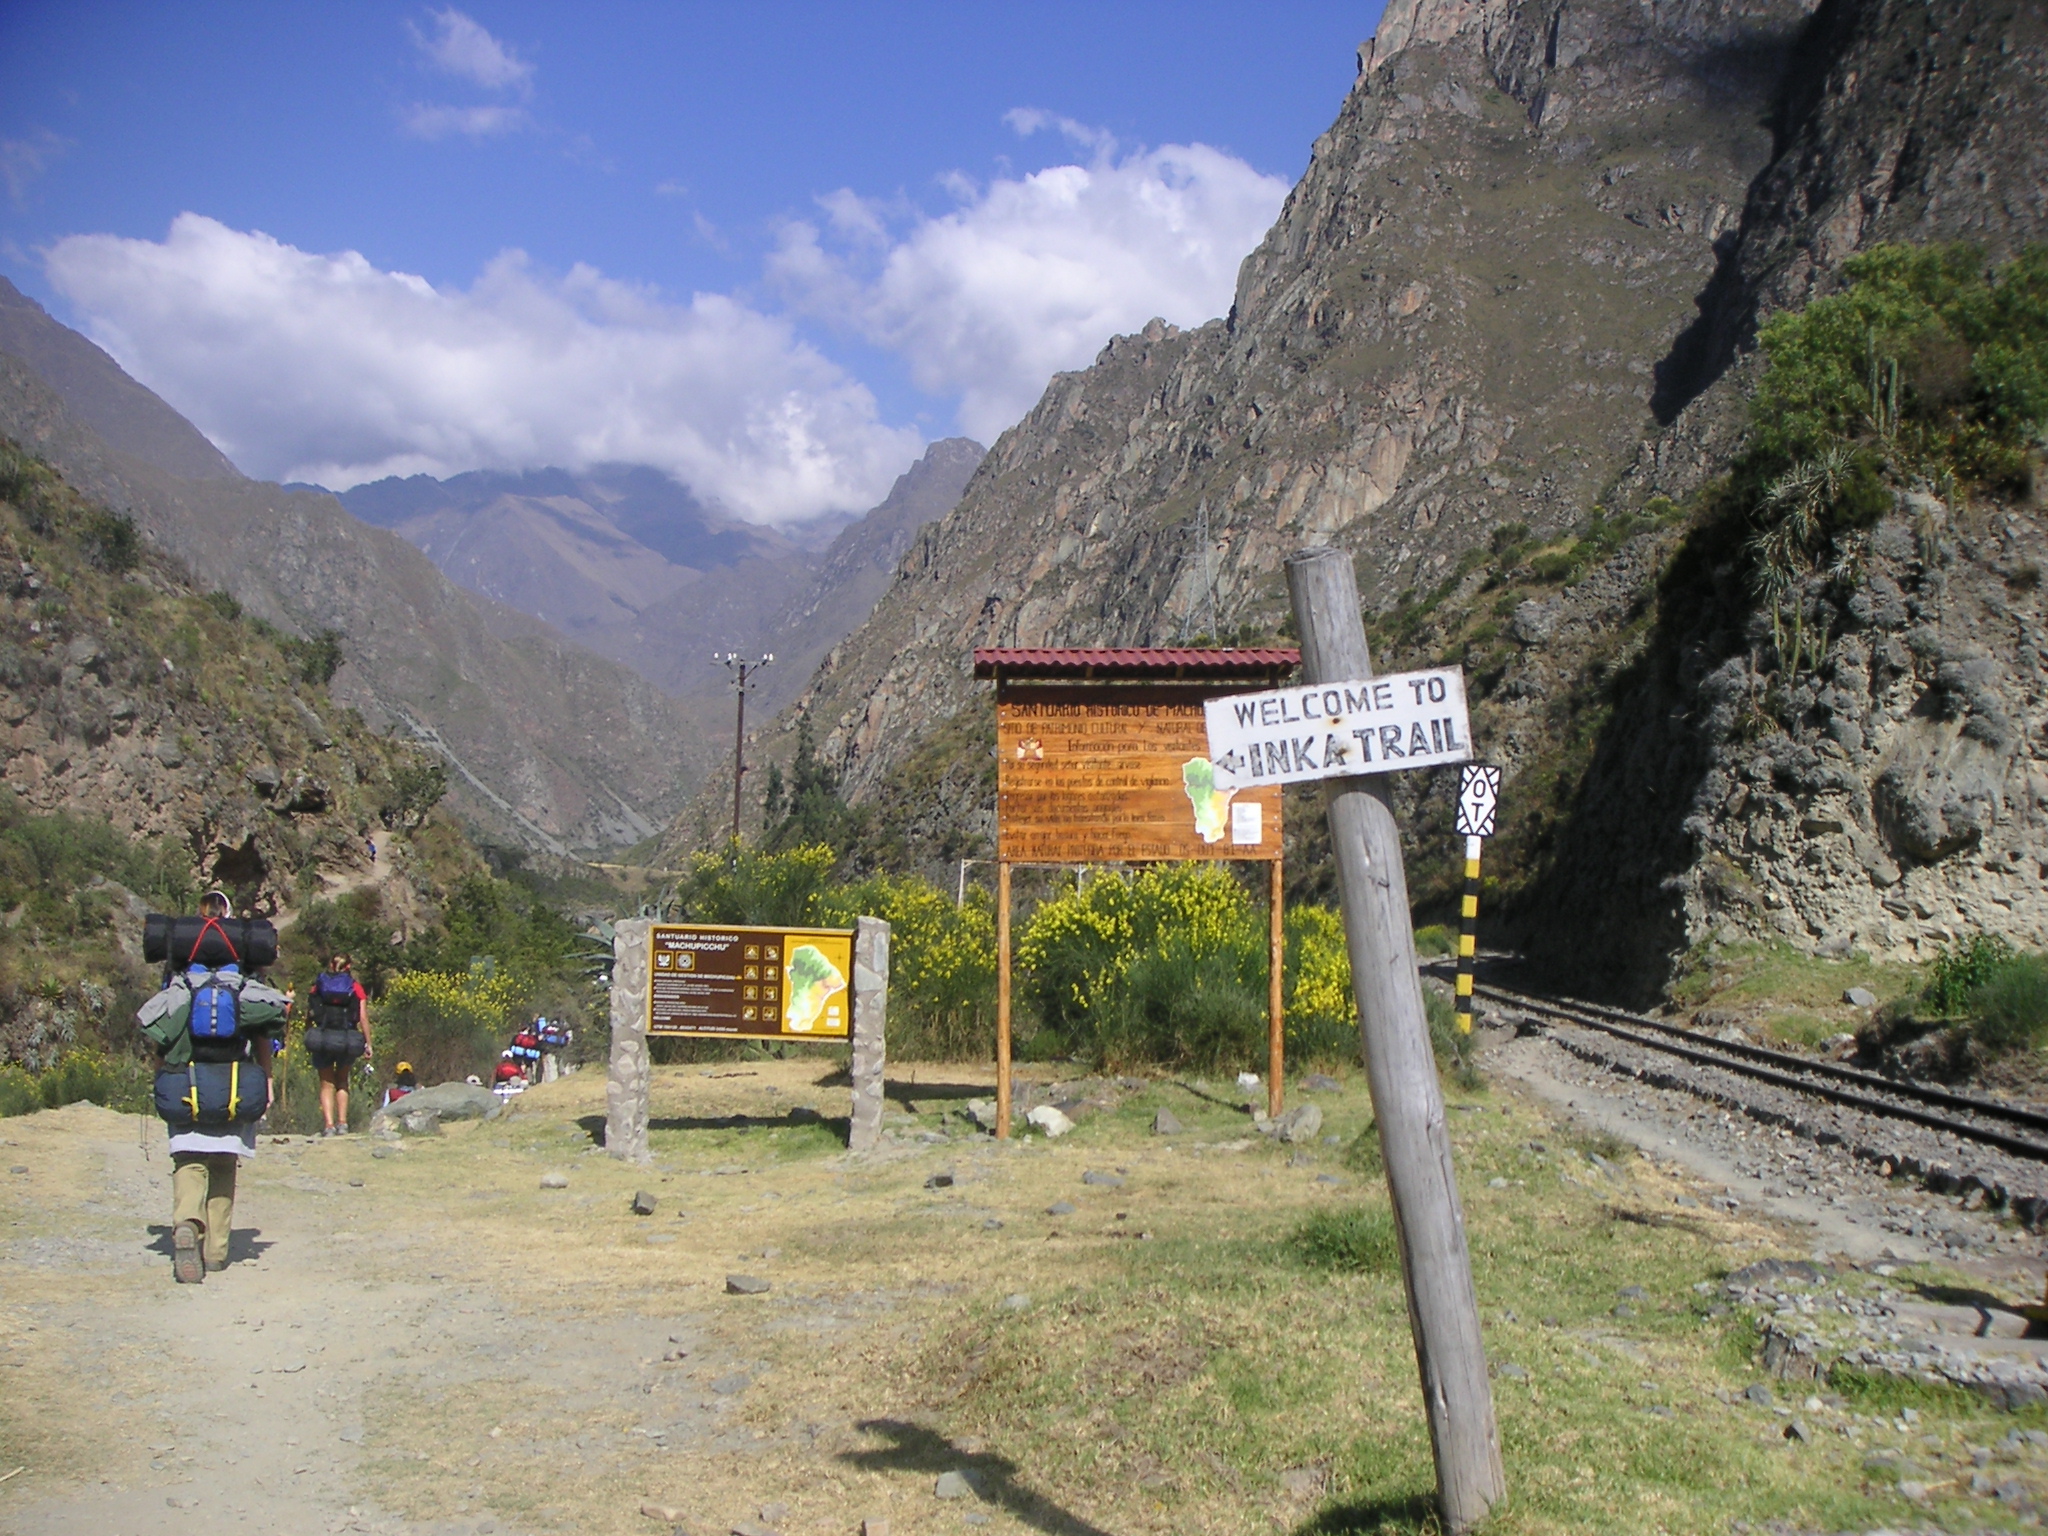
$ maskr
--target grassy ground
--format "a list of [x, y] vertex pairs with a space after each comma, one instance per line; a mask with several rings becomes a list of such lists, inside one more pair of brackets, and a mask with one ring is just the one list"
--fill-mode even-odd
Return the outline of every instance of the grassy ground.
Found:
[[1835, 1033], [1854, 1032], [1871, 1014], [1842, 1001], [1846, 990], [1865, 987], [1883, 1004], [1917, 993], [1925, 978], [1924, 967], [1879, 962], [1858, 951], [1843, 959], [1830, 959], [1803, 953], [1786, 944], [1749, 942], [1704, 947], [1692, 954], [1669, 990], [1671, 1003], [1695, 1015], [1708, 1013], [1739, 1018], [1752, 1025], [1768, 1043], [1812, 1047]]
[[[1346, 1532], [1431, 1530], [1431, 1466], [1398, 1273], [1385, 1252], [1384, 1191], [1347, 1144], [1293, 1151], [1258, 1139], [1222, 1085], [1154, 1083], [1060, 1139], [1000, 1147], [961, 1128], [959, 1100], [987, 1089], [985, 1068], [925, 1068], [891, 1085], [899, 1133], [940, 1135], [852, 1162], [832, 1128], [790, 1116], [794, 1105], [842, 1116], [846, 1097], [813, 1061], [659, 1069], [651, 1169], [630, 1169], [588, 1149], [603, 1099], [596, 1073], [527, 1094], [512, 1117], [373, 1156], [367, 1140], [265, 1150], [252, 1182], [276, 1265], [315, 1241], [316, 1210], [347, 1207], [350, 1234], [309, 1278], [385, 1313], [362, 1370], [361, 1497], [420, 1521], [492, 1513], [503, 1530], [654, 1532], [640, 1505], [677, 1510], [691, 1531], [720, 1530], [778, 1502], [782, 1532], [845, 1532], [876, 1516], [900, 1531]], [[1489, 1532], [1726, 1532], [1734, 1519], [1832, 1529], [1996, 1519], [1997, 1506], [1965, 1496], [1968, 1448], [2035, 1424], [1957, 1394], [1885, 1387], [1900, 1399], [1786, 1396], [1813, 1438], [1786, 1439], [1784, 1414], [1740, 1399], [1759, 1376], [1748, 1319], [1707, 1315], [1728, 1269], [1767, 1252], [1803, 1257], [1797, 1236], [1675, 1201], [1687, 1182], [1507, 1091], [1455, 1095], [1451, 1118], [1511, 1491]], [[0, 1405], [0, 1445], [10, 1466], [69, 1436], [103, 1445], [105, 1385], [40, 1372], [36, 1412]], [[1866, 1456], [1903, 1446], [1937, 1485], [1928, 1505], [1910, 1505]], [[1370, 1118], [1362, 1080], [1320, 1101], [1327, 1134], [1355, 1144]], [[49, 1270], [0, 1271], [16, 1306], [63, 1280]], [[949, 1469], [974, 1474], [980, 1495], [940, 1502], [934, 1480]], [[767, 1296], [725, 1295], [733, 1271], [769, 1279]], [[1162, 1106], [1189, 1127], [1177, 1138], [1148, 1132]], [[636, 1188], [658, 1195], [655, 1216], [627, 1213]], [[18, 1147], [44, 1116], [8, 1123]], [[548, 1170], [566, 1171], [568, 1190], [541, 1189]]]

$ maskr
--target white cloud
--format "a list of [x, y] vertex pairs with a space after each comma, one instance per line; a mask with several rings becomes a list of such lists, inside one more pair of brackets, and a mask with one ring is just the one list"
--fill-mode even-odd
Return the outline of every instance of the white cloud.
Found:
[[1289, 185], [1204, 144], [1174, 145], [1119, 156], [1107, 134], [1035, 109], [1018, 109], [1006, 119], [1021, 134], [1052, 128], [1094, 151], [1087, 164], [1066, 164], [980, 186], [957, 173], [943, 182], [961, 206], [940, 215], [912, 214], [906, 222], [892, 207], [842, 191], [820, 200], [824, 224], [798, 220], [785, 228], [769, 263], [771, 275], [796, 305], [902, 355], [920, 389], [957, 397], [959, 426], [986, 443], [1018, 419], [1038, 400], [1053, 373], [1087, 364], [1111, 335], [1134, 330], [1156, 315], [1180, 325], [1197, 325], [1228, 310], [1239, 265], [1276, 218]]
[[795, 337], [789, 325], [717, 294], [675, 304], [580, 265], [558, 279], [536, 272], [517, 251], [496, 258], [466, 291], [379, 269], [355, 251], [323, 256], [186, 212], [161, 243], [102, 235], [68, 236], [46, 252], [52, 284], [86, 316], [89, 332], [140, 379], [185, 413], [247, 471], [267, 478], [308, 480], [339, 488], [386, 475], [621, 461], [655, 465], [737, 514], [772, 523], [874, 504], [922, 444], [917, 433], [881, 424], [870, 391]]
[[452, 7], [429, 12], [433, 25], [432, 35], [424, 34], [412, 22], [406, 24], [415, 44], [436, 68], [489, 89], [529, 86], [534, 68], [473, 19]]
[[420, 138], [432, 140], [458, 133], [476, 140], [516, 130], [528, 125], [528, 115], [523, 108], [492, 105], [468, 107], [426, 104], [416, 104], [405, 111], [404, 124], [407, 131]]
[[0, 181], [4, 181], [11, 201], [19, 206], [23, 204], [28, 186], [45, 172], [51, 163], [58, 158], [70, 147], [70, 143], [47, 128], [38, 128], [25, 137], [0, 139]]

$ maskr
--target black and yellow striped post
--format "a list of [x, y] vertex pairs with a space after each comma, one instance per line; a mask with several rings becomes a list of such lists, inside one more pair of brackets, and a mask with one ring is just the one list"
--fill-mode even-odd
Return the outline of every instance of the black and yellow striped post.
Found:
[[1456, 1025], [1460, 1035], [1470, 1035], [1473, 1025], [1473, 978], [1483, 839], [1493, 833], [1502, 771], [1498, 766], [1474, 763], [1462, 767], [1455, 823], [1456, 831], [1465, 837], [1464, 889], [1461, 903], [1457, 974], [1455, 986]]
[[1456, 1023], [1460, 1034], [1470, 1035], [1473, 1024], [1473, 966], [1476, 949], [1476, 923], [1480, 885], [1482, 837], [1469, 835], [1465, 839], [1464, 887], [1461, 905], [1456, 984]]

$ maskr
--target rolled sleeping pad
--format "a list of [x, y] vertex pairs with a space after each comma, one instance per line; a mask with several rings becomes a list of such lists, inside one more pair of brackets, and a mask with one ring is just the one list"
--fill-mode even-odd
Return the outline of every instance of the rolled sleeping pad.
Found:
[[275, 963], [278, 953], [276, 928], [269, 920], [260, 918], [233, 918], [209, 919], [195, 915], [177, 916], [151, 913], [146, 916], [143, 937], [143, 959], [150, 964], [169, 962], [177, 966], [238, 964], [246, 973]]

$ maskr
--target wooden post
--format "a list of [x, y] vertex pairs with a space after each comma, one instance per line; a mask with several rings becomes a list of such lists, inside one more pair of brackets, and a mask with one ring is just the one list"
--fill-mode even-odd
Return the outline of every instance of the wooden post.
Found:
[[[1326, 780], [1325, 794], [1371, 1095], [1394, 1209], [1410, 1319], [1436, 1467], [1440, 1514], [1449, 1532], [1472, 1528], [1505, 1493], [1504, 1474], [1443, 1100], [1427, 1033], [1398, 830], [1380, 778]], [[1373, 675], [1350, 555], [1337, 549], [1300, 550], [1286, 559], [1286, 578], [1302, 649], [1302, 679], [1308, 683], [1359, 680]]]
[[1010, 1136], [1011, 1101], [1011, 868], [1008, 861], [999, 860], [997, 866], [997, 939], [998, 957], [996, 1135], [999, 1140]]
[[1284, 977], [1283, 864], [1277, 856], [1270, 864], [1269, 1072], [1268, 1116], [1276, 1119], [1282, 1112], [1283, 1104], [1284, 1042]]

